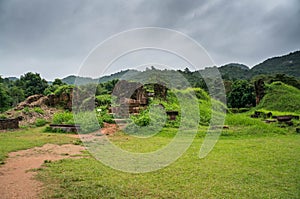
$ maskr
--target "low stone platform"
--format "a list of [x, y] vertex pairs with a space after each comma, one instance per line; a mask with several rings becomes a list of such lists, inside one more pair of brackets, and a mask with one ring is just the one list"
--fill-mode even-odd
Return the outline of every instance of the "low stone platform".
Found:
[[50, 126], [49, 124], [50, 128], [55, 129], [61, 129], [62, 131], [69, 132], [79, 132], [80, 130], [80, 125], [73, 125], [57, 124], [50, 124]]

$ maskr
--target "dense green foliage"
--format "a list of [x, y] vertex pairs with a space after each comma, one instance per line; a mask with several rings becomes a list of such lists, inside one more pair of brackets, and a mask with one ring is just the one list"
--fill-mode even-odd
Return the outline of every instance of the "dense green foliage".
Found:
[[[57, 92], [58, 89], [61, 89], [61, 87], [65, 88], [63, 87], [67, 85], [61, 81], [63, 80], [57, 79], [55, 79], [54, 82], [45, 89], [44, 92], [45, 95], [54, 94], [52, 93]], [[72, 87], [70, 86], [69, 86], [70, 88]]]
[[299, 89], [300, 89], [300, 79], [298, 79], [292, 76], [289, 76], [285, 74], [277, 74], [273, 75], [260, 75], [256, 76], [252, 79], [252, 83], [253, 82], [259, 79], [262, 79], [265, 83], [270, 84], [274, 82], [278, 82], [279, 81], [291, 86], [295, 87]]
[[0, 112], [7, 110], [10, 106], [12, 99], [9, 95], [8, 91], [6, 89], [3, 85], [4, 84], [0, 83]]
[[27, 97], [36, 94], [42, 94], [44, 91], [48, 86], [48, 84], [46, 80], [41, 78], [39, 74], [37, 73], [34, 74], [34, 73], [29, 72], [24, 75], [23, 75], [19, 78], [21, 79], [16, 81], [16, 85], [23, 89], [24, 91], [25, 97]]
[[35, 124], [38, 128], [39, 127], [43, 126], [47, 124], [47, 121], [46, 120], [41, 118], [37, 118], [35, 122]]
[[65, 111], [67, 112], [62, 112], [54, 114], [52, 121], [53, 124], [74, 124], [74, 120], [73, 115], [71, 112], [69, 112]]
[[255, 101], [254, 88], [252, 84], [245, 80], [238, 80], [234, 82], [231, 87], [231, 91], [228, 96], [228, 102], [229, 106], [233, 108], [237, 108], [250, 107], [255, 106]]
[[28, 72], [20, 77], [20, 79], [14, 78], [5, 78], [3, 79], [0, 75], [0, 111], [5, 111], [15, 106], [19, 103], [23, 101], [27, 97], [31, 95], [38, 94], [46, 94], [46, 95], [54, 93], [56, 90], [65, 85], [61, 80], [57, 79], [56, 79], [50, 86], [46, 80], [41, 78], [39, 74], [35, 73]]

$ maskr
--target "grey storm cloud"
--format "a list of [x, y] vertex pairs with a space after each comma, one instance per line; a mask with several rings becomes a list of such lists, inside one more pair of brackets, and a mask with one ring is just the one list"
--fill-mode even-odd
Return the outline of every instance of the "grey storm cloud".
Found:
[[[95, 46], [109, 37], [122, 31], [134, 28], [147, 27], [158, 27], [174, 29], [188, 35], [204, 47], [218, 66], [230, 62], [240, 62], [252, 66], [271, 56], [279, 55], [298, 50], [300, 45], [300, 2], [296, 0], [268, 0], [264, 1], [256, 0], [231, 1], [221, 0], [205, 0], [201, 1], [189, 0], [166, 0], [162, 1], [156, 0], [103, 1], [91, 0], [87, 1], [81, 0], [0, 0], [0, 74], [6, 76], [18, 76], [28, 71], [40, 72], [44, 78], [51, 79], [77, 73], [80, 65], [84, 59]], [[116, 70], [124, 69], [121, 65]]]

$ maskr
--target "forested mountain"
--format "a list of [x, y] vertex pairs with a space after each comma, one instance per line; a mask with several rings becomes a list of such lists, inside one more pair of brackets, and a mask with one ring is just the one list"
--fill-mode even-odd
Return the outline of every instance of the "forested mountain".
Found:
[[101, 83], [110, 81], [116, 79], [120, 79], [124, 74], [128, 75], [132, 75], [138, 72], [139, 71], [133, 70], [128, 69], [128, 70], [121, 71], [113, 74], [94, 79], [89, 77], [85, 77], [73, 76], [75, 75], [68, 76], [62, 79], [62, 82], [69, 84], [74, 84], [76, 79], [77, 82], [76, 83], [78, 85], [82, 85], [90, 83]]
[[260, 74], [275, 74], [282, 73], [287, 75], [296, 77], [300, 78], [300, 51], [296, 51], [283, 56], [275, 57], [268, 59], [265, 61], [255, 66], [251, 69], [251, 75], [252, 77]]
[[[285, 74], [289, 76], [293, 76], [300, 79], [300, 51], [296, 51], [282, 56], [270, 58], [266, 60], [261, 63], [256, 65], [250, 69], [248, 66], [242, 64], [236, 63], [231, 63], [218, 67], [223, 79], [228, 80], [248, 79], [249, 80], [258, 75], [266, 75]], [[97, 79], [87, 78], [89, 77], [78, 77], [73, 75], [62, 79], [63, 82], [69, 84], [74, 84], [75, 79], [77, 78], [77, 84], [81, 85], [89, 83], [94, 83], [98, 82], [100, 83], [110, 81], [114, 79], [120, 79], [124, 74], [129, 75], [135, 75], [141, 72], [133, 70], [128, 69], [128, 70], [121, 71], [110, 75], [101, 77]], [[193, 79], [198, 78], [199, 72], [191, 72], [187, 69], [184, 71], [178, 71], [184, 73], [184, 76], [189, 79]], [[203, 74], [210, 70], [210, 68], [206, 68], [202, 70]], [[188, 77], [190, 73], [192, 77]], [[164, 70], [165, 74], [167, 70]]]
[[69, 76], [68, 76], [62, 79], [62, 82], [73, 85], [75, 82], [76, 79], [76, 83], [80, 85], [82, 85], [90, 83], [97, 83], [98, 79], [95, 79], [87, 77], [81, 77], [73, 75]]
[[245, 65], [236, 63], [229, 63], [231, 64], [227, 64], [218, 68], [224, 79], [244, 79], [249, 75], [249, 71], [250, 71], [249, 67]]

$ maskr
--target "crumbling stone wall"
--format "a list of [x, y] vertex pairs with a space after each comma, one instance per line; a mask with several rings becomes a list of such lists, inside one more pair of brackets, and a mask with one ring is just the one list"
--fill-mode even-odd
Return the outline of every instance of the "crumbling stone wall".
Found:
[[144, 88], [143, 89], [143, 84], [136, 82], [129, 82], [125, 80], [120, 80], [116, 85], [114, 89], [112, 94], [117, 97], [117, 103], [121, 103], [121, 102], [124, 98], [137, 100], [139, 103], [143, 104], [147, 104], [147, 94]]
[[48, 100], [46, 104], [46, 105], [54, 107], [57, 106], [61, 106], [65, 109], [72, 110], [72, 92], [68, 93], [62, 93], [59, 95], [51, 94], [48, 96]]
[[168, 90], [166, 86], [164, 84], [160, 83], [156, 83], [155, 85], [154, 83], [154, 95], [157, 99], [158, 98], [166, 100], [167, 94], [167, 90]]
[[256, 97], [256, 104], [257, 106], [263, 97], [264, 97], [265, 93], [265, 85], [263, 80], [261, 79], [258, 80], [254, 82]]
[[0, 130], [9, 129], [14, 129], [19, 128], [19, 120], [17, 119], [0, 119]]

